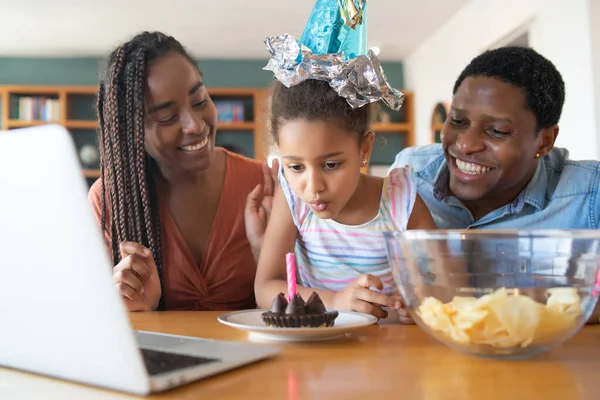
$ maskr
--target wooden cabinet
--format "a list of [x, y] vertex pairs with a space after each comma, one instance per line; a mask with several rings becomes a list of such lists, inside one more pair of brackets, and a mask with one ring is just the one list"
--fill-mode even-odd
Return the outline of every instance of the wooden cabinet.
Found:
[[381, 176], [387, 174], [387, 170], [394, 161], [396, 156], [402, 149], [415, 145], [414, 116], [414, 93], [407, 91], [402, 91], [405, 96], [403, 104], [399, 111], [390, 110], [385, 104], [380, 104], [380, 111], [371, 128], [375, 133], [375, 140], [372, 153], [367, 166], [363, 168], [363, 172]]
[[[78, 151], [87, 146], [97, 153], [97, 143], [96, 134], [97, 124], [95, 112], [95, 107], [97, 88], [84, 86], [0, 86], [0, 92], [2, 96], [2, 121], [0, 125], [3, 130], [22, 128], [52, 123], [59, 124], [67, 128], [71, 133]], [[86, 164], [82, 162], [83, 175], [93, 180], [99, 176], [99, 166], [97, 161]]]
[[[79, 154], [83, 154], [81, 150], [87, 147], [88, 153], [95, 148], [97, 153], [97, 122], [95, 109], [97, 92], [97, 86], [0, 86], [2, 117], [0, 121], [0, 129], [6, 130], [52, 123], [56, 123], [65, 127], [71, 132]], [[267, 152], [265, 91], [261, 89], [245, 88], [209, 88], [209, 93], [216, 106], [221, 110], [217, 127], [216, 145], [223, 146], [252, 158], [265, 159]], [[96, 179], [100, 174], [98, 162], [85, 164], [86, 157], [80, 157], [84, 176], [91, 180]]]
[[[57, 123], [65, 127], [71, 132], [79, 154], [83, 154], [82, 149], [88, 150], [88, 154], [97, 148], [97, 123], [95, 110], [97, 86], [0, 86], [2, 117], [0, 121], [0, 129], [11, 129], [27, 127], [50, 123]], [[225, 147], [251, 158], [263, 160], [267, 158], [270, 141], [268, 129], [269, 89], [245, 88], [209, 88], [209, 93], [219, 112], [216, 141], [217, 145]], [[362, 171], [366, 173], [380, 173], [392, 164], [397, 153], [404, 148], [415, 144], [414, 127], [414, 98], [412, 92], [404, 92], [405, 98], [401, 111], [392, 111], [383, 104], [372, 128], [376, 133], [375, 145], [368, 164]], [[91, 181], [99, 176], [99, 163], [86, 163], [81, 157], [83, 174]]]
[[242, 88], [209, 88], [209, 94], [218, 111], [219, 119], [217, 126], [216, 144], [243, 155], [247, 157], [262, 160], [266, 159], [267, 154], [266, 115], [266, 95], [264, 89]]

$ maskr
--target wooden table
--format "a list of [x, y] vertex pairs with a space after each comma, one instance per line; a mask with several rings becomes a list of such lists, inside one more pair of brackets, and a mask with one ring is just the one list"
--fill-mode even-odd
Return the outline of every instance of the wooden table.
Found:
[[[587, 326], [574, 338], [560, 347], [533, 360], [521, 361], [501, 361], [466, 356], [455, 352], [432, 339], [416, 326], [388, 325], [374, 325], [350, 337], [332, 342], [279, 344], [283, 349], [279, 356], [151, 397], [169, 399], [243, 399], [247, 398], [296, 400], [301, 399], [428, 399], [511, 399], [600, 399], [600, 326]], [[131, 313], [131, 321], [136, 329], [235, 341], [248, 341], [246, 333], [220, 324], [216, 319], [219, 312], [167, 312], [163, 313]], [[0, 399], [58, 398], [63, 399], [126, 399], [131, 396], [4, 369], [0, 369]]]

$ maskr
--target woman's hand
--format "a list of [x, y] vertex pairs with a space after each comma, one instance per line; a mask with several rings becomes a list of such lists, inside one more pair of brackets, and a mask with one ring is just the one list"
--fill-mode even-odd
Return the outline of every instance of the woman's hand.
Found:
[[252, 248], [252, 250], [256, 261], [258, 257], [272, 208], [274, 192], [277, 184], [277, 180], [279, 164], [276, 158], [273, 162], [272, 168], [268, 166], [267, 163], [263, 164], [263, 183], [257, 185], [247, 197], [247, 201], [244, 215], [245, 219], [246, 234]]
[[153, 311], [157, 309], [161, 294], [161, 288], [157, 268], [150, 249], [138, 243], [123, 241], [119, 247], [122, 259], [113, 269], [113, 278], [116, 286], [122, 296], [128, 311]]

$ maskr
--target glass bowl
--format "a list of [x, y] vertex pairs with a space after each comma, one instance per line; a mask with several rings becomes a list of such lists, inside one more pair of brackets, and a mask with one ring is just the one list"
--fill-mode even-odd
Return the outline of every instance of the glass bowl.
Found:
[[472, 355], [499, 358], [529, 358], [556, 347], [577, 333], [590, 317], [597, 303], [600, 286], [600, 231], [588, 230], [536, 230], [514, 231], [472, 230], [413, 230], [404, 232], [385, 232], [388, 260], [397, 286], [412, 317], [420, 327], [433, 337], [460, 352]]

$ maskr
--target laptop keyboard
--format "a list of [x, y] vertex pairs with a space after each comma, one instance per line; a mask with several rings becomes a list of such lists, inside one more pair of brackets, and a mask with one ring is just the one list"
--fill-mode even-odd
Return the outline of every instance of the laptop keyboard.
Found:
[[219, 361], [218, 359], [207, 358], [201, 357], [177, 354], [147, 349], [140, 349], [149, 375], [156, 375], [186, 368]]

